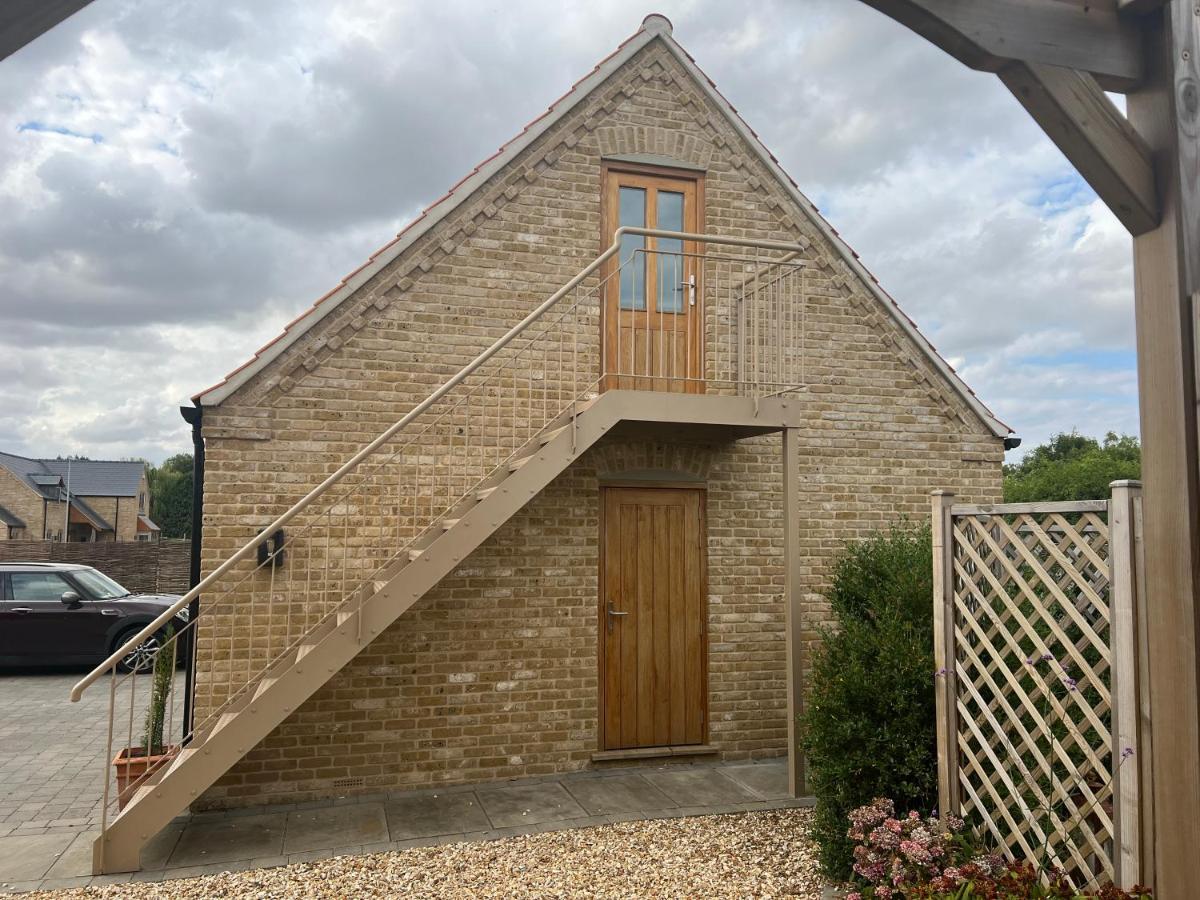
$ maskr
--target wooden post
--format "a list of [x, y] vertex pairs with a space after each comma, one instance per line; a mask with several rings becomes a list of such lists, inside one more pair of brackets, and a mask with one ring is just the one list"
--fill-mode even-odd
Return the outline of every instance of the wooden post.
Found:
[[937, 755], [938, 759], [938, 797], [940, 816], [960, 813], [957, 736], [957, 712], [954, 625], [955, 621], [953, 565], [952, 492], [937, 490], [932, 492], [933, 609]]
[[1143, 812], [1141, 761], [1147, 749], [1142, 739], [1143, 714], [1148, 718], [1148, 709], [1141, 708], [1142, 672], [1145, 657], [1139, 652], [1141, 597], [1138, 593], [1139, 551], [1135, 521], [1135, 498], [1141, 494], [1141, 484], [1137, 481], [1116, 481], [1111, 484], [1112, 494], [1109, 509], [1109, 554], [1111, 570], [1109, 639], [1111, 651], [1110, 674], [1112, 750], [1114, 849], [1114, 882], [1125, 889], [1142, 882], [1144, 869]]
[[1134, 239], [1138, 371], [1143, 461], [1146, 604], [1154, 610], [1147, 618], [1148, 673], [1155, 721], [1169, 724], [1169, 731], [1152, 742], [1154, 870], [1142, 874], [1161, 900], [1193, 898], [1200, 883], [1200, 664], [1197, 607], [1200, 584], [1200, 476], [1197, 453], [1196, 318], [1200, 297], [1200, 175], [1197, 171], [1200, 137], [1199, 10], [1192, 0], [1170, 0], [1162, 8], [1144, 16], [1146, 75], [1144, 83], [1127, 97], [1128, 116], [1152, 152], [1163, 213], [1160, 226]]
[[808, 794], [804, 759], [799, 749], [800, 733], [798, 718], [804, 703], [802, 659], [803, 625], [799, 538], [799, 491], [798, 487], [800, 440], [800, 429], [788, 428], [783, 431], [784, 515], [785, 622], [786, 642], [788, 739], [788, 782], [791, 796], [800, 797]]

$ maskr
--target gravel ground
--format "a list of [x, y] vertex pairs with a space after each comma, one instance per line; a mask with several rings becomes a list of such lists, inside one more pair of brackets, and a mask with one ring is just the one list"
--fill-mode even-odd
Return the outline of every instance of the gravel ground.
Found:
[[392, 898], [511, 898], [706, 897], [717, 898], [820, 897], [822, 882], [816, 872], [815, 856], [807, 835], [810, 809], [783, 809], [731, 815], [643, 821], [509, 838], [490, 842], [449, 844], [364, 856], [346, 856], [291, 866], [152, 883], [133, 883], [24, 895], [31, 900], [69, 900], [87, 898], [186, 900], [193, 898]]

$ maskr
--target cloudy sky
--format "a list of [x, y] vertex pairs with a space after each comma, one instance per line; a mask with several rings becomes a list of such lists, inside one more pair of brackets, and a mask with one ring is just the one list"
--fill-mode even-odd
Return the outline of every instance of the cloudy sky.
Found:
[[614, 48], [655, 8], [671, 17], [680, 40], [900, 303], [979, 394], [1030, 446], [1061, 430], [1137, 432], [1130, 243], [1124, 231], [994, 77], [971, 72], [856, 0], [732, 4], [707, 0], [504, 2], [333, 0], [95, 0], [88, 8], [0, 63], [0, 449], [20, 453], [162, 458], [191, 447], [177, 407], [235, 366]]

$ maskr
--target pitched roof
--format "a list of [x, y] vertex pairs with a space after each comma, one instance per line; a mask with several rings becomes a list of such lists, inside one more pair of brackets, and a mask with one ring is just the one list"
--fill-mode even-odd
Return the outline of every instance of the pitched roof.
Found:
[[26, 527], [25, 522], [0, 505], [0, 523], [10, 527], [18, 528], [22, 528]]
[[70, 506], [77, 511], [98, 531], [114, 531], [113, 527], [80, 497], [74, 495], [74, 491], [72, 491]]
[[0, 464], [41, 496], [54, 500], [59, 499], [61, 488], [65, 488], [69, 469], [71, 496], [136, 496], [145, 470], [145, 463], [137, 461], [36, 459], [0, 452]]
[[671, 24], [665, 16], [653, 13], [645, 18], [640, 28], [519, 133], [459, 181], [357, 269], [285, 327], [282, 333], [258, 350], [252, 358], [215, 385], [195, 394], [193, 400], [201, 405], [216, 406], [262, 370], [377, 273], [471, 196], [474, 192], [577, 105], [638, 52], [653, 41], [661, 41], [743, 139], [799, 207], [803, 209], [830, 244], [954, 390], [999, 438], [1012, 433], [980, 400], [935, 349], [830, 224], [823, 217], [735, 109], [673, 37]]

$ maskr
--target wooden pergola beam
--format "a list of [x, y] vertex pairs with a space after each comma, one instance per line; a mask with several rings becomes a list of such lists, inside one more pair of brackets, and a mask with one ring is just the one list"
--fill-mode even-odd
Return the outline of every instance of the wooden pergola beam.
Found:
[[996, 73], [1014, 61], [1038, 63], [1089, 72], [1105, 90], [1126, 91], [1136, 86], [1142, 79], [1144, 66], [1140, 32], [1136, 18], [1119, 17], [1116, 0], [987, 0], [983, 3], [966, 0], [864, 0], [864, 2], [903, 24], [971, 68]]
[[1118, 12], [1124, 14], [1141, 15], [1155, 10], [1159, 8], [1164, 4], [1165, 0], [1118, 0]]
[[1149, 148], [1125, 117], [1088, 73], [1036, 63], [1012, 63], [997, 73], [1005, 84], [1133, 236], [1140, 235], [1156, 227], [1160, 219], [1153, 164]]
[[87, 5], [91, 0], [5, 0], [0, 5], [0, 60], [5, 58]]

